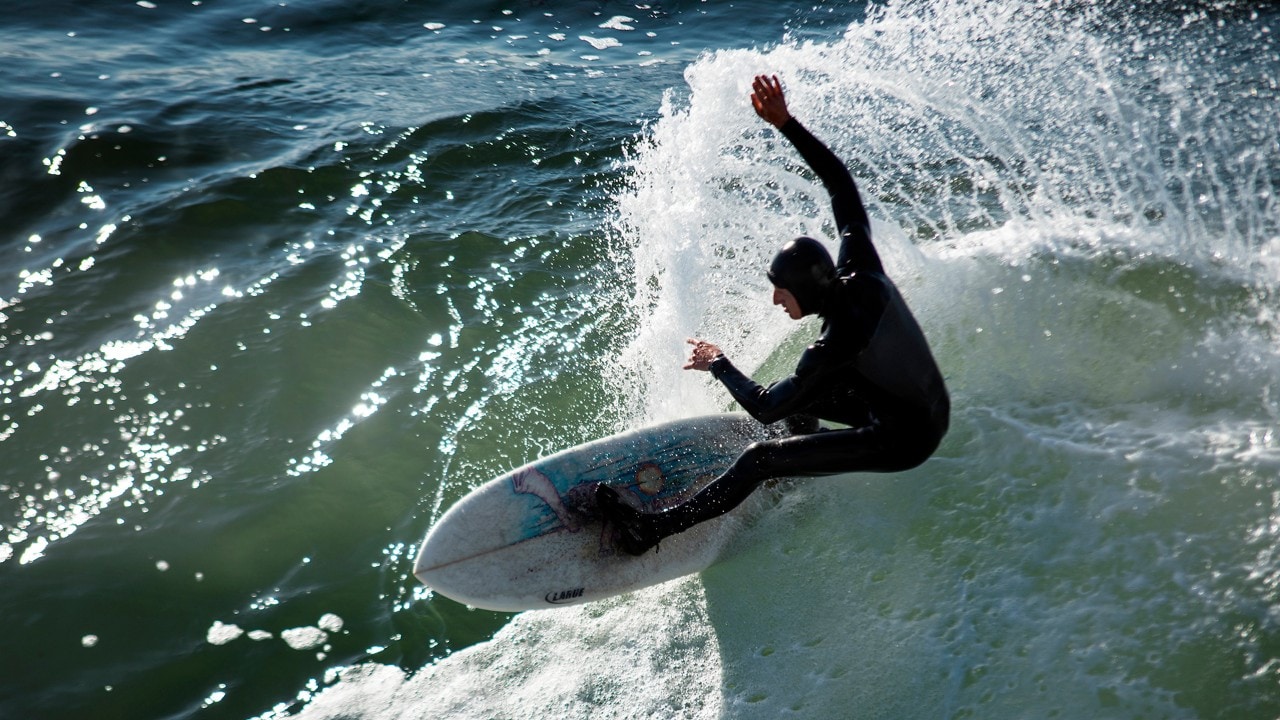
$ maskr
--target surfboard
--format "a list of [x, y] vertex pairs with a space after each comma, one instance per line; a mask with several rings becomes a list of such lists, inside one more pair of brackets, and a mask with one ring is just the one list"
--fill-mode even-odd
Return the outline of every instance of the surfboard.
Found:
[[657, 549], [635, 558], [616, 548], [614, 528], [598, 516], [593, 498], [597, 484], [613, 485], [635, 507], [652, 511], [683, 501], [724, 471], [750, 442], [770, 436], [769, 430], [743, 413], [729, 413], [683, 419], [628, 431], [561, 451], [523, 466], [487, 482], [466, 495], [439, 518], [424, 539], [415, 562], [414, 575], [432, 591], [473, 607], [503, 611], [516, 611], [572, 605], [620, 594], [703, 570], [715, 562], [743, 523], [743, 507], [663, 540]]

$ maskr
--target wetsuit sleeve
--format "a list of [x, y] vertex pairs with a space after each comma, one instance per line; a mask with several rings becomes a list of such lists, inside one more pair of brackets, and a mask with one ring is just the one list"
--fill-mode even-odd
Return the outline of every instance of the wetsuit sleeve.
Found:
[[841, 312], [830, 320], [822, 335], [802, 353], [793, 374], [766, 387], [756, 383], [736, 368], [723, 354], [711, 363], [709, 370], [728, 390], [737, 402], [754, 418], [767, 424], [801, 413], [812, 413], [815, 406], [828, 403], [835, 389], [848, 388], [855, 371], [853, 367], [874, 336], [892, 299], [891, 284], [882, 274], [865, 272], [837, 281], [831, 291], [839, 294]]
[[792, 117], [780, 129], [820, 179], [831, 198], [837, 229], [841, 242], [836, 265], [838, 275], [843, 275], [853, 271], [866, 271], [883, 272], [883, 267], [871, 240], [869, 220], [855, 182], [847, 168], [832, 151]]
[[[823, 363], [806, 363], [803, 357], [795, 374], [765, 387], [756, 383], [736, 368], [723, 354], [711, 364], [710, 371], [728, 390], [737, 402], [754, 418], [762, 423], [769, 424], [802, 412], [812, 404], [826, 382], [819, 369]], [[812, 346], [805, 355], [815, 352]]]

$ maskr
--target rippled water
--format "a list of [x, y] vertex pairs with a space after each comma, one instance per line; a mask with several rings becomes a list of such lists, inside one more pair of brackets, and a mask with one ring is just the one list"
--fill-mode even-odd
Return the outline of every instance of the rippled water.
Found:
[[[680, 3], [652, 6], [217, 3], [44, 4], [19, 11], [0, 29], [5, 82], [0, 110], [1, 250], [0, 604], [10, 665], [0, 685], [0, 714], [9, 717], [523, 717], [556, 713], [603, 717], [1276, 717], [1277, 690], [1276, 439], [1277, 129], [1275, 11], [1265, 4], [1104, 5], [966, 4], [936, 0], [879, 6]], [[801, 482], [757, 501], [757, 523], [731, 558], [699, 576], [580, 609], [511, 616], [465, 609], [420, 587], [409, 574], [415, 544], [444, 507], [484, 480], [538, 455], [641, 422], [726, 409], [729, 398], [702, 375], [680, 372], [685, 336], [707, 335], [765, 380], [785, 371], [817, 328], [787, 322], [769, 302], [762, 266], [779, 241], [800, 233], [831, 237], [824, 198], [791, 149], [753, 116], [745, 100], [752, 73], [779, 72], [797, 115], [851, 164], [868, 200], [882, 254], [927, 331], [953, 391], [954, 428], [936, 458], [914, 472]]]

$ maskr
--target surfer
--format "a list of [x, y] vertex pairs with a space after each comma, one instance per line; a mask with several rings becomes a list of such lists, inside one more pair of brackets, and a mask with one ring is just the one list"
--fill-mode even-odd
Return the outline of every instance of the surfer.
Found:
[[[935, 451], [949, 426], [950, 403], [944, 381], [922, 332], [894, 283], [887, 277], [870, 236], [870, 223], [854, 180], [844, 164], [789, 113], [779, 78], [761, 75], [754, 78], [751, 102], [758, 116], [779, 130], [793, 145], [821, 181], [831, 198], [840, 245], [834, 261], [822, 243], [803, 236], [787, 242], [776, 254], [766, 274], [774, 287], [773, 300], [794, 321], [813, 314], [823, 319], [820, 335], [803, 353], [793, 374], [766, 387], [759, 385], [736, 368], [715, 344], [695, 338], [686, 369], [711, 372], [747, 412], [766, 425], [785, 419], [794, 434], [749, 445], [728, 470], [684, 503], [656, 512], [641, 512], [625, 502], [615, 489], [601, 484], [595, 494], [602, 515], [618, 529], [620, 549], [641, 556], [664, 538], [722, 514], [737, 506], [767, 479], [785, 476], [819, 476], [861, 471], [898, 472], [920, 465]], [[818, 418], [848, 426], [840, 429], [818, 429]]]

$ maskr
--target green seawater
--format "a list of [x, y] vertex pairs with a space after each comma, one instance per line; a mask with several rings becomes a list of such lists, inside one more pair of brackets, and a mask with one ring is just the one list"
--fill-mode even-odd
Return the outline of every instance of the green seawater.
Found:
[[[1276, 11], [1265, 3], [694, 3], [652, 5], [173, 3], [47, 3], [11, 12], [0, 33], [0, 488], [0, 718], [839, 717], [1275, 718], [1280, 712], [1276, 353], [1280, 237]], [[727, 395], [703, 375], [680, 371], [687, 336], [712, 338], [761, 381], [782, 376], [818, 330], [771, 307], [762, 268], [779, 243], [798, 233], [832, 239], [827, 201], [790, 146], [756, 119], [745, 99], [755, 72], [778, 72], [797, 116], [847, 160], [865, 195], [882, 255], [930, 338], [953, 394], [953, 428], [934, 460], [908, 473], [787, 482], [753, 499], [754, 525], [724, 562], [695, 577], [579, 608], [511, 615], [469, 609], [424, 589], [410, 574], [416, 546], [435, 518], [471, 488], [534, 457], [639, 424], [731, 408]]]

